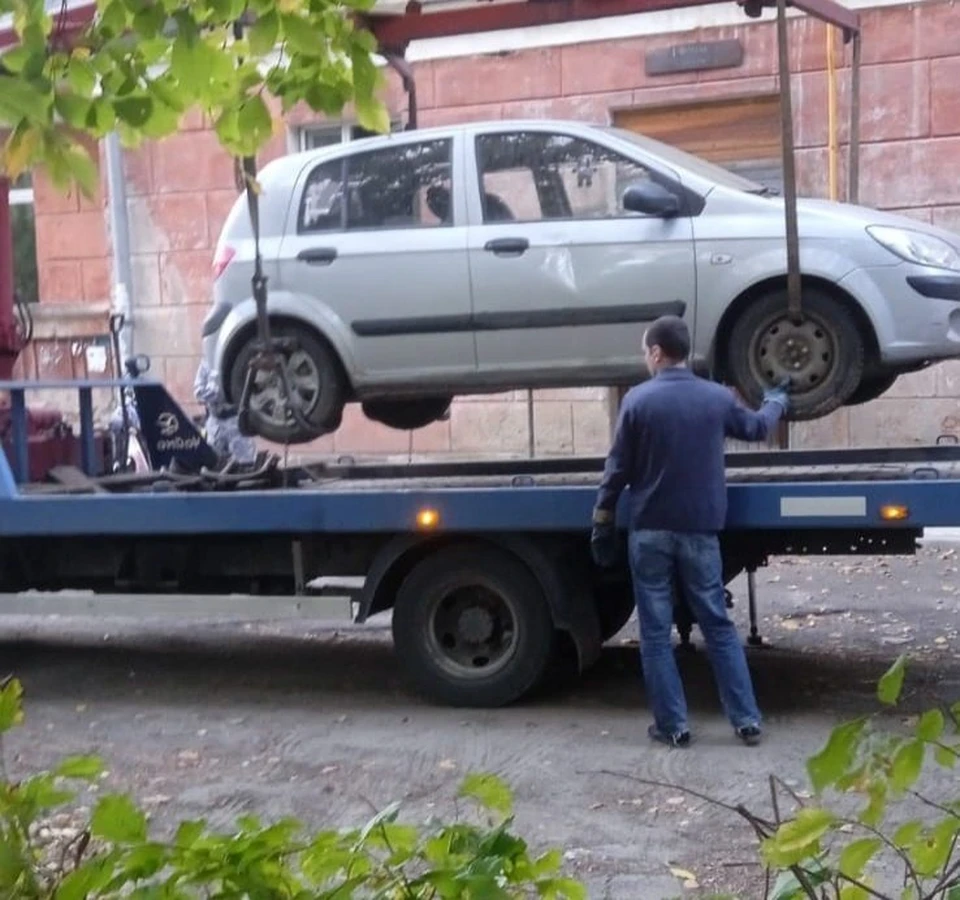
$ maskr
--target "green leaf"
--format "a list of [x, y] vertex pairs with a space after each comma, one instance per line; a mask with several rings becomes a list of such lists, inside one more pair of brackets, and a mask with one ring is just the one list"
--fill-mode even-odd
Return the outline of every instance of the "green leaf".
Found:
[[246, 155], [254, 155], [257, 150], [270, 139], [273, 133], [273, 121], [266, 105], [261, 96], [257, 94], [249, 97], [239, 110], [237, 122], [239, 133], [246, 151]]
[[537, 882], [538, 894], [546, 900], [586, 900], [589, 896], [585, 886], [576, 880], [569, 878], [555, 878], [542, 882]]
[[103, 764], [99, 757], [93, 756], [73, 756], [63, 760], [55, 770], [55, 774], [65, 778], [72, 778], [89, 780], [97, 778], [103, 772]]
[[912, 820], [903, 824], [895, 831], [892, 839], [894, 844], [902, 848], [916, 841], [923, 829], [923, 823], [918, 820]]
[[55, 900], [88, 900], [92, 895], [96, 896], [100, 889], [104, 888], [113, 876], [117, 859], [112, 855], [91, 858], [78, 868], [65, 877], [56, 891]]
[[24, 70], [33, 55], [30, 49], [21, 45], [11, 47], [11, 48], [3, 53], [0, 63], [7, 72], [18, 74]]
[[23, 79], [15, 78], [5, 78], [0, 95], [0, 118], [13, 126], [23, 119], [38, 123], [45, 121], [52, 101], [49, 94]]
[[133, 20], [133, 27], [141, 36], [148, 39], [156, 37], [163, 29], [167, 20], [166, 12], [160, 3], [150, 3], [135, 14]]
[[11, 891], [28, 865], [26, 855], [17, 851], [12, 839], [0, 840], [0, 886], [4, 891], [4, 896], [16, 896]]
[[58, 93], [55, 100], [55, 109], [66, 123], [75, 128], [83, 128], [91, 107], [91, 101], [73, 93]]
[[954, 837], [960, 829], [960, 820], [952, 817], [940, 822], [925, 834], [923, 834], [907, 849], [907, 853], [918, 874], [924, 877], [929, 877], [941, 871], [950, 857]]
[[97, 72], [87, 60], [72, 56], [67, 69], [67, 79], [70, 85], [76, 93], [88, 98], [92, 97], [97, 85]]
[[841, 853], [839, 861], [839, 870], [844, 876], [860, 880], [864, 867], [883, 845], [882, 841], [877, 838], [864, 838], [848, 844]]
[[259, 16], [247, 35], [251, 53], [257, 56], [264, 56], [269, 54], [277, 45], [279, 33], [280, 20], [275, 10], [271, 10]]
[[509, 786], [495, 775], [470, 773], [464, 779], [458, 792], [459, 796], [472, 798], [478, 802], [482, 807], [509, 815], [512, 811], [513, 798]]
[[357, 122], [364, 128], [379, 134], [387, 134], [390, 130], [390, 119], [388, 110], [383, 103], [375, 99], [362, 99], [358, 96], [355, 103]]
[[792, 870], [786, 869], [780, 873], [772, 888], [771, 896], [771, 900], [793, 900], [807, 896]]
[[799, 810], [793, 819], [783, 824], [776, 833], [777, 843], [782, 850], [788, 851], [808, 846], [821, 837], [829, 830], [836, 820], [834, 814], [826, 809], [811, 807], [806, 807]]
[[945, 719], [943, 713], [938, 709], [934, 709], [926, 712], [922, 715], [916, 727], [916, 736], [921, 740], [928, 742], [933, 742], [938, 740], [941, 736], [945, 727]]
[[945, 746], [937, 746], [934, 753], [935, 761], [942, 767], [951, 769], [956, 765], [957, 759], [957, 752], [950, 748]]
[[855, 758], [859, 738], [866, 724], [867, 718], [863, 717], [834, 728], [825, 746], [819, 753], [808, 759], [807, 768], [815, 792], [819, 793], [825, 788], [843, 776]]
[[193, 821], [185, 821], [180, 823], [175, 836], [175, 844], [178, 848], [187, 849], [191, 848], [199, 839], [205, 830], [206, 824], [204, 820], [197, 820]]
[[288, 48], [292, 54], [302, 54], [308, 56], [320, 56], [326, 54], [328, 41], [325, 33], [309, 21], [297, 15], [281, 13], [279, 17], [283, 36], [287, 42]]
[[840, 888], [839, 895], [839, 900], [869, 900], [870, 896], [869, 892], [858, 885], [850, 884], [845, 884]]
[[885, 781], [875, 780], [869, 785], [868, 794], [870, 798], [868, 805], [859, 817], [861, 822], [871, 827], [877, 827], [883, 819], [886, 809], [887, 787]]
[[149, 119], [154, 109], [154, 103], [151, 97], [144, 95], [135, 95], [118, 98], [112, 103], [118, 118], [126, 124], [134, 128], [142, 128]]
[[880, 701], [885, 704], [894, 705], [899, 699], [903, 684], [905, 671], [905, 656], [901, 654], [894, 663], [881, 678], [878, 683], [877, 694]]
[[819, 840], [836, 822], [835, 816], [828, 810], [810, 807], [800, 809], [794, 818], [782, 824], [775, 834], [760, 845], [767, 864], [780, 868], [785, 868], [796, 864], [816, 854], [819, 850]]
[[134, 806], [129, 797], [121, 795], [108, 795], [101, 799], [94, 810], [91, 820], [91, 831], [95, 835], [113, 843], [128, 843], [144, 841], [147, 836], [147, 823], [144, 814]]
[[901, 792], [910, 787], [920, 775], [922, 768], [925, 752], [925, 744], [919, 740], [913, 740], [901, 746], [894, 757], [891, 768], [890, 781], [894, 790]]
[[210, 83], [215, 67], [211, 54], [217, 53], [202, 40], [188, 41], [182, 34], [174, 41], [171, 57], [171, 72], [177, 80], [185, 94], [194, 97], [200, 96]]
[[64, 154], [64, 160], [71, 177], [79, 186], [85, 197], [90, 198], [95, 197], [99, 186], [99, 174], [97, 166], [84, 148], [75, 145], [67, 149]]

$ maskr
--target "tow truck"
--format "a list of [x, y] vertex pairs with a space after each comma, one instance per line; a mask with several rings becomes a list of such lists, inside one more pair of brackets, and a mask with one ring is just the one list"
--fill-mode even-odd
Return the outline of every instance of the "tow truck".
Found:
[[[276, 454], [261, 453], [253, 466], [238, 468], [220, 459], [163, 384], [148, 377], [147, 360], [135, 361], [115, 378], [74, 381], [0, 381], [10, 400], [0, 465], [0, 590], [24, 598], [20, 608], [59, 608], [60, 594], [41, 606], [38, 592], [89, 591], [100, 593], [190, 595], [201, 608], [204, 597], [227, 596], [226, 607], [252, 596], [266, 616], [293, 597], [295, 609], [308, 616], [329, 595], [349, 598], [356, 623], [390, 611], [396, 653], [412, 687], [441, 704], [487, 707], [513, 703], [545, 684], [564, 666], [583, 672], [597, 661], [603, 644], [627, 624], [634, 607], [627, 565], [600, 571], [590, 560], [591, 513], [604, 460], [600, 457], [384, 464], [339, 459], [288, 468]], [[960, 446], [946, 436], [933, 445], [904, 448], [742, 451], [728, 453], [729, 516], [722, 538], [725, 583], [747, 573], [751, 645], [759, 645], [755, 572], [774, 554], [912, 554], [926, 528], [960, 525]], [[551, 0], [492, 5], [422, 15], [417, 5], [383, 25], [385, 54], [404, 77], [415, 125], [415, 87], [401, 50], [414, 37], [604, 15], [679, 5], [673, 0]], [[127, 471], [125, 450], [118, 458], [94, 423], [92, 394], [105, 388], [133, 396], [149, 463], [146, 471]], [[77, 393], [80, 432], [57, 459], [37, 465], [37, 426], [25, 399], [28, 392], [67, 389]], [[787, 0], [776, 0], [783, 98], [789, 300], [792, 312], [801, 316], [785, 22]], [[854, 44], [854, 79], [858, 78], [860, 32], [857, 16], [829, 0], [794, 0], [791, 4], [836, 24]], [[253, 286], [260, 310], [260, 352], [251, 367], [279, 367], [285, 347], [270, 337], [265, 278], [258, 272]], [[682, 646], [689, 645], [693, 622], [681, 606], [676, 618]], [[759, 0], [744, 0], [747, 15], [759, 15]], [[257, 198], [248, 193], [254, 224]], [[855, 163], [856, 129], [850, 152]]]

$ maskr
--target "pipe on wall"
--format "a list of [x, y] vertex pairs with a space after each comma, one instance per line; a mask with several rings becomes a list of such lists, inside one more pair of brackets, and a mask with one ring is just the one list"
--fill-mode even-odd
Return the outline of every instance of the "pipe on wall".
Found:
[[124, 360], [134, 354], [133, 306], [132, 295], [133, 288], [126, 187], [123, 165], [122, 151], [117, 133], [112, 131], [105, 139], [105, 150], [108, 190], [108, 223], [112, 247], [112, 311], [123, 315], [124, 323], [119, 335], [121, 356]]

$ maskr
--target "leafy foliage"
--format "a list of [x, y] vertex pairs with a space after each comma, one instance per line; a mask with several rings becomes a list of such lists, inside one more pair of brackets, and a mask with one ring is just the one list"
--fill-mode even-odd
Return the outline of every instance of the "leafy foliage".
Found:
[[[240, 819], [232, 833], [214, 832], [205, 821], [183, 821], [170, 841], [150, 839], [146, 816], [127, 795], [103, 795], [82, 827], [67, 830], [59, 846], [42, 848], [37, 839], [38, 825], [55, 810], [75, 800], [68, 783], [98, 778], [103, 767], [95, 757], [75, 757], [62, 761], [55, 769], [20, 782], [0, 779], [0, 896], [29, 900], [186, 900], [215, 897], [225, 900], [291, 898], [298, 900], [339, 900], [371, 898], [386, 900], [506, 900], [538, 896], [547, 900], [579, 900], [588, 896], [582, 884], [563, 875], [559, 851], [533, 855], [524, 840], [512, 832], [510, 788], [492, 774], [469, 774], [462, 783], [459, 794], [478, 802], [477, 822], [430, 822], [421, 827], [400, 822], [397, 803], [378, 813], [361, 828], [332, 829], [309, 835], [293, 818], [269, 824], [249, 815]], [[0, 690], [0, 737], [23, 720], [21, 686], [13, 679]]]
[[115, 129], [126, 147], [175, 134], [188, 111], [198, 108], [208, 115], [223, 147], [234, 156], [253, 156], [270, 138], [274, 127], [268, 100], [273, 97], [284, 113], [299, 102], [327, 115], [336, 115], [352, 102], [360, 125], [374, 132], [389, 131], [389, 117], [378, 97], [382, 77], [373, 57], [377, 43], [357, 17], [372, 6], [372, 0], [196, 0], [186, 4], [171, 0], [96, 0], [96, 16], [79, 30], [69, 27], [65, 5], [52, 15], [41, 0], [0, 0], [0, 19], [10, 19], [18, 42], [0, 57], [0, 129], [10, 129], [0, 156], [0, 170], [12, 179], [34, 166], [44, 167], [60, 189], [75, 183], [88, 195], [94, 192], [98, 175], [87, 146]]
[[[808, 761], [808, 773], [817, 798], [814, 804], [799, 803], [793, 816], [766, 829], [760, 824], [762, 856], [768, 865], [781, 872], [770, 896], [776, 900], [797, 900], [802, 897], [853, 900], [870, 897], [904, 900], [960, 900], [960, 863], [956, 853], [960, 827], [960, 799], [956, 795], [927, 797], [919, 789], [926, 764], [951, 770], [960, 756], [960, 703], [949, 710], [932, 709], [923, 713], [909, 732], [879, 728], [875, 717], [862, 717], [835, 727], [824, 747]], [[878, 681], [877, 698], [888, 707], [899, 702], [905, 678], [905, 659], [901, 656]], [[890, 885], [878, 886], [872, 874], [882, 869], [901, 871], [894, 893], [884, 892]], [[851, 799], [857, 803], [853, 813], [831, 809], [826, 802], [829, 793], [837, 795], [837, 806], [847, 808]], [[906, 800], [913, 806], [908, 818], [899, 821], [897, 816]]]

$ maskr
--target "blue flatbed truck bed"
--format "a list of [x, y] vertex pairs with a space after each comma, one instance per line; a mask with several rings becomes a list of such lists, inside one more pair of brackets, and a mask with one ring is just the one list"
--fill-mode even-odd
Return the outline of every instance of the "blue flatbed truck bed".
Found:
[[[64, 483], [24, 484], [27, 449], [24, 424], [14, 415], [12, 459], [0, 455], [0, 591], [86, 589], [116, 593], [261, 594], [265, 597], [309, 593], [316, 577], [362, 579], [354, 596], [357, 621], [390, 609], [396, 650], [414, 688], [438, 701], [458, 705], [492, 706], [513, 702], [550, 677], [558, 660], [573, 660], [582, 672], [596, 660], [603, 642], [625, 625], [633, 608], [626, 566], [599, 572], [589, 557], [590, 520], [603, 458], [429, 463], [405, 465], [356, 464], [346, 461], [283, 470], [274, 463], [244, 474], [158, 472], [101, 476], [92, 471], [90, 391], [121, 383], [99, 381], [58, 383], [6, 382], [15, 413], [23, 411], [25, 390], [67, 386], [80, 391], [84, 468]], [[939, 445], [893, 449], [729, 453], [729, 517], [723, 540], [726, 582], [745, 570], [750, 576], [751, 637], [757, 637], [752, 573], [775, 554], [910, 554], [925, 528], [960, 525], [960, 445]], [[127, 384], [173, 403], [161, 384], [139, 381]], [[678, 617], [684, 638], [692, 624]]]

